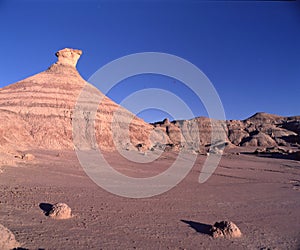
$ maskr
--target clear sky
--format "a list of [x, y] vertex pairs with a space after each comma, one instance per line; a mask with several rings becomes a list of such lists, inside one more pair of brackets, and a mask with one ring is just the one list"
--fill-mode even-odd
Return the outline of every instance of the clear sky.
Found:
[[[55, 52], [66, 47], [82, 49], [83, 53], [77, 67], [81, 75], [87, 79], [102, 66], [117, 58], [133, 53], [150, 51], [174, 54], [191, 62], [203, 71], [214, 85], [222, 101], [227, 119], [244, 119], [257, 112], [265, 112], [288, 116], [300, 114], [300, 1], [245, 1], [157, 0], [153, 1], [123, 0], [101, 1], [84, 0], [80, 1], [14, 0], [0, 0], [0, 48], [1, 52], [0, 63], [0, 88], [42, 71], [56, 61]], [[201, 103], [194, 97], [192, 92], [182, 86], [180, 82], [170, 78], [152, 75], [134, 77], [121, 83], [109, 93], [109, 97], [118, 102], [138, 89], [153, 87], [161, 87], [182, 97], [191, 108], [196, 116], [207, 115]], [[160, 112], [145, 111], [140, 116], [150, 122], [163, 119], [167, 115]]]

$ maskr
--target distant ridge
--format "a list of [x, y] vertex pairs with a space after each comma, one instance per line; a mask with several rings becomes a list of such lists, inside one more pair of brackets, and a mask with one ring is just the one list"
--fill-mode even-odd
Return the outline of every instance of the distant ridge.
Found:
[[282, 119], [283, 117], [284, 116], [280, 116], [275, 114], [271, 114], [263, 112], [258, 112], [256, 113], [250, 117], [246, 119], [245, 120], [245, 121], [254, 120], [260, 120], [262, 121], [267, 120], [271, 120]]

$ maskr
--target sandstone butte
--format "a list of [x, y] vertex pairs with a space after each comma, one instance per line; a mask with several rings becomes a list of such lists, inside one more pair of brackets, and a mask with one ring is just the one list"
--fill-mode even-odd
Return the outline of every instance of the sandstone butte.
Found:
[[[263, 113], [258, 113], [245, 120], [220, 121], [220, 124], [208, 118], [200, 117], [189, 120], [170, 121], [166, 119], [161, 122], [149, 124], [134, 115], [105, 96], [97, 89], [83, 79], [76, 69], [76, 64], [82, 53], [81, 50], [65, 48], [56, 53], [58, 60], [45, 71], [0, 89], [0, 151], [2, 162], [7, 164], [11, 163], [6, 156], [14, 155], [16, 151], [23, 151], [37, 149], [57, 150], [72, 149], [76, 146], [82, 148], [93, 148], [97, 144], [101, 150], [112, 151], [118, 147], [128, 150], [153, 150], [162, 148], [166, 150], [179, 150], [183, 149], [197, 153], [208, 151], [207, 147], [211, 144], [211, 128], [221, 131], [225, 136], [221, 138], [230, 147], [241, 147], [245, 146], [260, 147], [294, 147], [299, 148], [300, 140], [300, 116], [285, 117]], [[97, 107], [95, 112], [88, 109], [92, 107]], [[117, 121], [114, 119], [117, 112]], [[83, 97], [78, 101], [79, 96]]]

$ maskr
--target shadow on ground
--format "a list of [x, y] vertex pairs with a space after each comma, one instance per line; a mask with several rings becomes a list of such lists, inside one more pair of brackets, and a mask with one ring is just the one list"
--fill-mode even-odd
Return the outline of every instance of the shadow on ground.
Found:
[[212, 235], [211, 231], [212, 227], [212, 225], [202, 223], [198, 222], [183, 220], [180, 221], [183, 222], [187, 224], [197, 232], [200, 233], [208, 235], [212, 236], [210, 235]]
[[[29, 250], [31, 249], [20, 247], [12, 249], [13, 250]], [[36, 250], [46, 250], [43, 248], [39, 248]]]
[[53, 206], [52, 204], [46, 203], [40, 203], [39, 206], [41, 210], [43, 210], [44, 213], [47, 217], [49, 214], [49, 213], [51, 210]]
[[258, 157], [271, 158], [282, 159], [286, 159], [291, 160], [300, 161], [300, 150], [299, 152], [289, 153], [291, 154], [286, 153], [274, 152], [241, 152], [241, 154], [250, 155], [254, 155]]

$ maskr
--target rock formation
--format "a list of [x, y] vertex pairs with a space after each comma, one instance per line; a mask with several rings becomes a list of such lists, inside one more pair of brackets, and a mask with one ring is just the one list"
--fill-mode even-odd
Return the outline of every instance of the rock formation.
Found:
[[259, 146], [263, 147], [280, 146], [299, 146], [300, 142], [300, 129], [295, 126], [291, 126], [291, 124], [296, 124], [300, 122], [300, 116], [289, 117], [285, 117], [263, 113], [258, 113], [243, 121], [227, 121], [229, 139], [234, 145], [239, 146]]
[[[284, 117], [263, 113], [258, 113], [243, 121], [232, 120], [228, 121], [217, 121], [204, 117], [200, 117], [189, 120], [170, 121], [166, 120], [152, 124], [148, 124], [114, 102], [84, 80], [77, 71], [76, 64], [82, 52], [74, 49], [63, 49], [56, 53], [58, 60], [45, 71], [0, 89], [0, 152], [2, 163], [11, 164], [9, 160], [5, 160], [4, 154], [14, 155], [17, 150], [22, 152], [31, 149], [72, 149], [76, 147], [83, 149], [95, 148], [97, 146], [102, 150], [112, 151], [118, 148], [143, 151], [150, 150], [185, 150], [200, 153], [208, 153], [210, 145], [214, 147], [209, 153], [222, 153], [222, 145], [236, 146], [269, 147], [283, 146], [290, 147], [300, 147], [300, 116], [290, 117]], [[213, 130], [214, 138], [210, 137]], [[91, 108], [96, 107], [94, 113]]]
[[[223, 124], [213, 127], [214, 121], [208, 118], [202, 117], [195, 118], [191, 120], [177, 121], [168, 122], [167, 124], [164, 122], [158, 122], [153, 124], [156, 128], [158, 127], [166, 131], [169, 140], [169, 144], [177, 147], [186, 147], [195, 143], [194, 139], [198, 131], [199, 141], [199, 146], [200, 150], [210, 145], [211, 141], [211, 130], [221, 129], [226, 134], [225, 143], [232, 146], [269, 147], [282, 146], [300, 148], [300, 116], [289, 117], [285, 117], [263, 113], [258, 113], [243, 121], [235, 120], [227, 121]], [[181, 134], [184, 134], [182, 142], [179, 139]], [[189, 126], [189, 124], [193, 124], [193, 126]], [[198, 130], [195, 131], [196, 126]]]
[[[142, 143], [149, 147], [148, 133], [152, 131], [153, 127], [135, 116], [106, 97], [98, 90], [86, 82], [79, 74], [75, 66], [81, 54], [81, 50], [64, 49], [57, 52], [58, 61], [52, 65], [45, 71], [8, 86], [4, 88], [0, 89], [0, 116], [2, 120], [0, 130], [0, 135], [1, 147], [7, 149], [11, 147], [20, 150], [24, 150], [29, 148], [54, 149], [74, 149], [72, 137], [72, 121], [74, 117], [74, 108], [78, 97], [84, 87], [88, 86], [89, 91], [96, 92], [98, 96], [103, 96], [102, 101], [94, 118], [88, 111], [81, 110], [85, 121], [84, 133], [87, 127], [95, 122], [96, 139], [101, 149], [106, 150], [113, 150], [115, 147], [111, 131], [113, 114], [117, 110], [124, 117], [131, 120], [130, 129], [132, 132], [130, 135], [131, 143], [135, 146]], [[122, 144], [130, 143], [121, 139], [120, 140]], [[88, 100], [92, 104], [94, 100]]]

